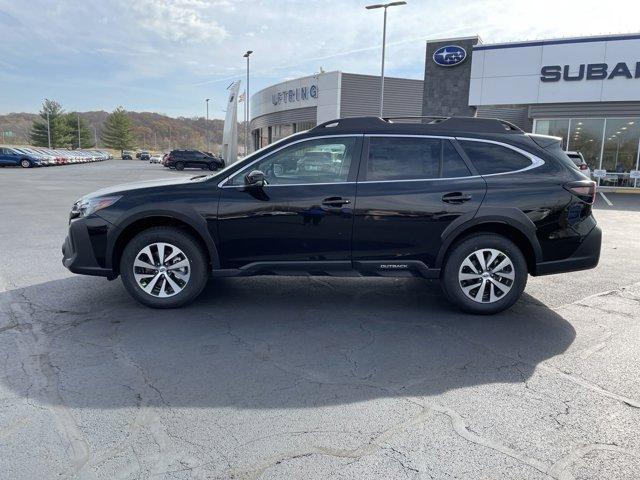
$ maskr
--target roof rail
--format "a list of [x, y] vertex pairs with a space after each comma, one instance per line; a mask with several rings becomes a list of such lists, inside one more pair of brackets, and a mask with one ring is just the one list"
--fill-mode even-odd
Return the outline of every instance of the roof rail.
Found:
[[507, 121], [496, 118], [474, 117], [467, 117], [460, 116], [456, 117], [450, 117], [428, 123], [436, 123], [438, 127], [445, 128], [452, 130], [483, 133], [525, 133], [519, 127]]
[[327, 128], [365, 128], [367, 127], [384, 125], [387, 122], [379, 117], [369, 116], [364, 116], [360, 117], [352, 117], [335, 119], [320, 124], [312, 128], [310, 131], [316, 131]]
[[451, 117], [441, 116], [393, 116], [391, 117], [383, 117], [383, 120], [393, 123], [393, 120], [430, 120], [426, 122], [420, 122], [422, 123], [437, 123]]
[[415, 128], [419, 128], [419, 125], [436, 129], [474, 133], [525, 133], [519, 127], [507, 121], [495, 118], [472, 117], [418, 116], [401, 116], [387, 117], [364, 116], [360, 117], [340, 118], [321, 123], [309, 131], [314, 132], [325, 131], [333, 128], [337, 130], [356, 129], [378, 129], [393, 126], [400, 127], [399, 123], [392, 121], [405, 119], [421, 121], [416, 123]]

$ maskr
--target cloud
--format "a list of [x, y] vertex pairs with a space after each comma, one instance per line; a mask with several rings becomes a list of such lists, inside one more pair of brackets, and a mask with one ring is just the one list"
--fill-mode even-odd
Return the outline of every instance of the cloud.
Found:
[[226, 2], [208, 2], [200, 0], [138, 0], [133, 4], [140, 17], [140, 27], [155, 33], [159, 36], [169, 41], [194, 43], [210, 41], [220, 42], [229, 36], [225, 27], [221, 25], [212, 17], [217, 10], [222, 8], [227, 9], [230, 4]]
[[[232, 79], [244, 79], [246, 65], [242, 53], [251, 49], [252, 91], [300, 74], [312, 74], [320, 69], [373, 74], [379, 73], [382, 29], [382, 10], [365, 10], [366, 0], [82, 0], [0, 0], [0, 58], [12, 75], [4, 78], [0, 96], [0, 110], [34, 110], [45, 96], [60, 99], [68, 108], [81, 109], [87, 100], [108, 110], [121, 103], [131, 109], [157, 110], [188, 115], [201, 112], [201, 98], [226, 98], [225, 88]], [[635, 0], [617, 0], [615, 9], [605, 2], [585, 2], [581, 0], [473, 0], [408, 0], [408, 5], [389, 8], [387, 31], [387, 71], [389, 75], [421, 78], [424, 70], [425, 39], [479, 34], [486, 43], [542, 38], [636, 31], [640, 4]]]

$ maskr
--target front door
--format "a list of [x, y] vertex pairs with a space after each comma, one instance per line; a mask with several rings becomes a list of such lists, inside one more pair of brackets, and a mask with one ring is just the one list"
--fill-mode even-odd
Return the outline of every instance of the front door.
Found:
[[[336, 262], [350, 266], [353, 219], [356, 186], [355, 182], [363, 136], [353, 135], [319, 138], [299, 141], [272, 152], [243, 168], [222, 186], [218, 210], [218, 230], [222, 268], [238, 268], [257, 262], [317, 262], [322, 267], [321, 263]], [[267, 183], [263, 188], [245, 188], [245, 174], [255, 170], [263, 172]]]
[[479, 176], [473, 175], [469, 167], [458, 153], [451, 139], [443, 138], [399, 136], [372, 136], [367, 139], [367, 153], [360, 170], [357, 189], [357, 205], [355, 214], [353, 256], [354, 262], [402, 264], [401, 261], [420, 261], [430, 269], [433, 265], [442, 243], [441, 234], [451, 223], [462, 216], [472, 218], [478, 210], [486, 191], [486, 182]]
[[0, 148], [0, 165], [16, 165], [19, 157], [13, 152], [6, 148]]

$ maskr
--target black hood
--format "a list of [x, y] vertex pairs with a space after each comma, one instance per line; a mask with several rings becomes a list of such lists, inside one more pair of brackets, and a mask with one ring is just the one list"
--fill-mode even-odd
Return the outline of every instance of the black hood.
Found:
[[199, 182], [212, 178], [214, 175], [197, 175], [199, 176], [188, 177], [190, 176], [168, 179], [159, 179], [135, 182], [106, 187], [83, 196], [82, 198], [89, 198], [122, 194], [135, 190], [159, 187], [176, 186]]

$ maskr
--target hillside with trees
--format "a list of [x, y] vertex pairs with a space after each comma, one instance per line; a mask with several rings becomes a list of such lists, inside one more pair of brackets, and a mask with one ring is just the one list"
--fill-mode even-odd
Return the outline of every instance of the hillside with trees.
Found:
[[[65, 112], [60, 104], [50, 100], [46, 100], [40, 113], [11, 113], [0, 116], [0, 143], [4, 134], [4, 143], [17, 145], [24, 144], [33, 144], [36, 139], [39, 145], [44, 140], [48, 141], [46, 126], [46, 111], [49, 110], [51, 126], [55, 125], [51, 118], [52, 107], [56, 112], [56, 125], [67, 125], [60, 128], [60, 144], [55, 146], [67, 146], [75, 148], [77, 144], [77, 119], [80, 118], [82, 147], [91, 146], [97, 142], [98, 149], [107, 147], [103, 140], [103, 132], [108, 118], [112, 112], [100, 111], [78, 112]], [[211, 140], [211, 152], [220, 153], [224, 120], [214, 119], [208, 121], [202, 117], [187, 118], [183, 117], [174, 118], [160, 113], [148, 112], [135, 112], [123, 110], [131, 123], [133, 148], [162, 151], [178, 148], [192, 148], [205, 150], [207, 146], [207, 126], [210, 130]], [[238, 124], [239, 145], [244, 143], [244, 124]]]

